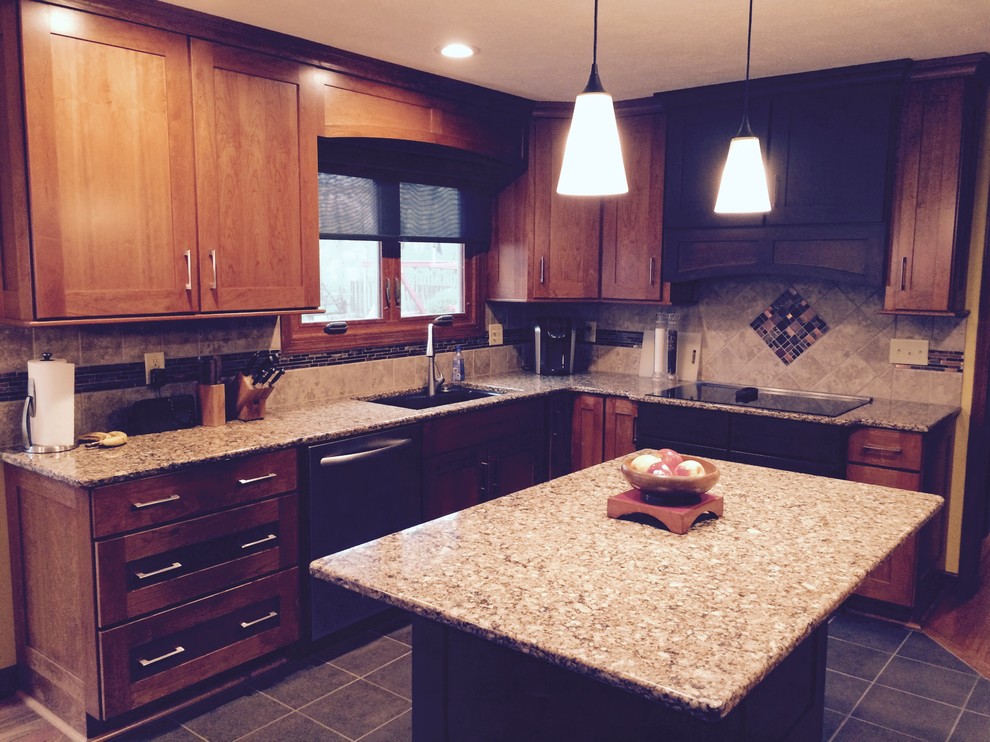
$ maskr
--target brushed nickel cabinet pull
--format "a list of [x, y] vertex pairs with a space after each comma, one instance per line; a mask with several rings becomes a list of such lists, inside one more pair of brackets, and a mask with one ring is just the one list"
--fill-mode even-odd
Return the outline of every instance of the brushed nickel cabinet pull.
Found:
[[655, 284], [655, 257], [650, 257], [649, 266], [649, 285], [652, 286]]
[[903, 449], [900, 447], [887, 447], [864, 444], [861, 449], [865, 452], [871, 452], [889, 455], [899, 455], [903, 453]]
[[238, 479], [238, 485], [243, 486], [249, 485], [272, 479], [276, 478], [278, 475], [275, 473], [270, 473], [258, 477], [246, 479]]
[[277, 611], [271, 611], [266, 615], [252, 621], [243, 621], [239, 623], [243, 630], [263, 622], [275, 618], [279, 615]]
[[191, 257], [191, 250], [186, 250], [184, 253], [184, 259], [186, 264], [187, 274], [187, 280], [185, 286], [185, 290], [192, 290], [192, 280]]
[[278, 539], [277, 538], [276, 534], [269, 534], [266, 536], [258, 540], [247, 543], [241, 545], [240, 549], [245, 549], [249, 548], [265, 543]]
[[155, 658], [148, 659], [140, 658], [138, 661], [142, 667], [146, 667], [180, 654], [186, 651], [183, 646], [177, 646], [174, 650]]
[[173, 562], [171, 565], [154, 571], [145, 573], [143, 572], [137, 572], [135, 576], [139, 579], [142, 580], [182, 568], [182, 564], [179, 562]]
[[540, 261], [540, 276], [539, 281], [541, 285], [545, 283], [545, 258], [541, 256]]
[[179, 494], [173, 494], [168, 497], [153, 501], [137, 503], [132, 503], [132, 508], [135, 510], [139, 510], [145, 508], [164, 504], [181, 499]]
[[906, 257], [902, 257], [900, 267], [900, 277], [899, 282], [900, 290], [903, 291], [906, 289], [906, 273], [908, 258]]
[[214, 290], [218, 288], [217, 274], [217, 269], [216, 250], [210, 250], [208, 255], [211, 263], [212, 273], [212, 280], [209, 288]]

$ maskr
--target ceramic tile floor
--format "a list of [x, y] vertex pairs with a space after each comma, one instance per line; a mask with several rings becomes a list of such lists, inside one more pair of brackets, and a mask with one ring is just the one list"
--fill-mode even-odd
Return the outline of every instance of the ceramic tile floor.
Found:
[[[287, 740], [305, 742], [409, 742], [411, 738], [411, 633], [408, 625], [397, 627], [393, 621], [331, 645], [301, 661], [292, 662], [200, 706], [188, 709], [144, 730], [118, 738], [129, 742], [233, 742], [271, 742]], [[823, 742], [896, 742], [912, 740], [964, 742], [990, 741], [990, 682], [920, 632], [850, 614], [839, 614], [830, 622], [826, 688], [826, 707]], [[4, 742], [44, 742], [69, 739], [50, 728], [48, 736], [34, 724], [24, 735], [3, 733], [7, 704], [0, 704], [0, 739]]]

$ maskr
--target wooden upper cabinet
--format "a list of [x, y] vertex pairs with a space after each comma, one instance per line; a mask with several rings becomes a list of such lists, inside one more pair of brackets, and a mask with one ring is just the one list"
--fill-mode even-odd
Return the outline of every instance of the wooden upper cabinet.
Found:
[[195, 265], [196, 247], [196, 211], [187, 37], [93, 15], [35, 3], [22, 5], [24, 91], [30, 198], [35, 309], [38, 319], [153, 314], [188, 313], [197, 308]]
[[601, 277], [601, 299], [612, 299], [660, 301], [664, 296], [660, 273], [661, 261], [665, 144], [665, 120], [661, 113], [619, 116], [618, 122], [629, 189], [628, 195], [607, 199], [604, 204], [602, 222]]
[[555, 118], [537, 118], [534, 122], [530, 166], [534, 176], [534, 230], [535, 242], [531, 269], [532, 297], [539, 299], [591, 299], [599, 296], [599, 252], [601, 199], [594, 197], [560, 196], [556, 191], [570, 120]]
[[964, 308], [969, 233], [972, 213], [979, 115], [986, 88], [988, 55], [976, 55], [940, 63], [935, 62], [916, 65], [903, 97], [891, 222], [891, 249], [884, 309], [893, 312], [935, 314], [954, 313]]
[[191, 43], [198, 215], [200, 295], [202, 311], [315, 308], [319, 302], [316, 137], [320, 128], [321, 92], [316, 69], [256, 53], [193, 39]]

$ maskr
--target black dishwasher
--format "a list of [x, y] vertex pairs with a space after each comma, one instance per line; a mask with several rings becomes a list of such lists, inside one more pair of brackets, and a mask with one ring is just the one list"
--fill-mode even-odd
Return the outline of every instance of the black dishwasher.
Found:
[[[421, 522], [421, 429], [414, 425], [312, 446], [308, 448], [307, 499], [304, 514], [304, 548], [310, 561], [409, 527]], [[317, 640], [386, 609], [384, 604], [310, 576], [304, 594], [308, 603], [309, 640]]]

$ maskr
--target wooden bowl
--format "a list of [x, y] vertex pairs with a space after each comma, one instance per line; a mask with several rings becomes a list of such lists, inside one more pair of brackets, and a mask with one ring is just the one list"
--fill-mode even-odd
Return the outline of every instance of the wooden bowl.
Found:
[[710, 460], [696, 456], [684, 455], [683, 459], [697, 461], [704, 467], [705, 473], [693, 476], [679, 476], [660, 477], [650, 473], [637, 472], [629, 468], [631, 461], [644, 452], [640, 451], [624, 457], [620, 465], [620, 470], [630, 484], [645, 494], [658, 499], [671, 498], [671, 499], [697, 497], [711, 489], [719, 481], [720, 472], [717, 466]]

